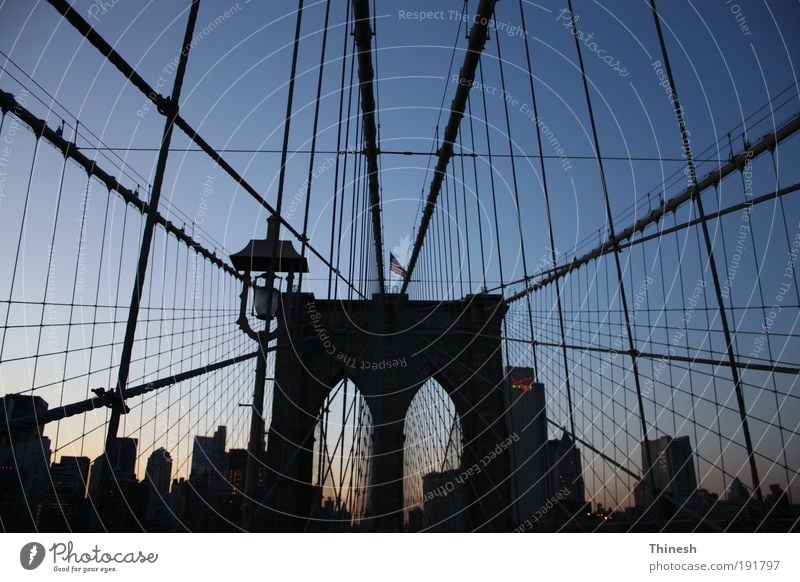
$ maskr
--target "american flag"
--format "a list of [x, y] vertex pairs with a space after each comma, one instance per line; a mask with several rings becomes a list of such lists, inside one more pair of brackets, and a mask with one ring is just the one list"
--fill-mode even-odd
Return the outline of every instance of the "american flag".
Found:
[[390, 271], [403, 277], [407, 277], [407, 272], [392, 253], [390, 253]]

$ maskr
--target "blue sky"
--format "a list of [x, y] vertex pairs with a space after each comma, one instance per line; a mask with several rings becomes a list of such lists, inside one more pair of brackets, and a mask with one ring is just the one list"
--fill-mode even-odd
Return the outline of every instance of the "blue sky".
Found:
[[[181, 113], [216, 147], [280, 149], [294, 19], [290, 4], [209, 2], [202, 3], [197, 28], [198, 41], [190, 56]], [[742, 7], [751, 35], [744, 34], [730, 4], [670, 2], [661, 7], [677, 82], [696, 152], [711, 144], [794, 79], [793, 58], [799, 41], [784, 28], [798, 18], [796, 3], [782, 2]], [[670, 103], [650, 64], [659, 57], [652, 19], [646, 2], [577, 3], [578, 29], [630, 72], [624, 78], [588, 49], [584, 52], [604, 155], [681, 158], [680, 143]], [[157, 148], [163, 121], [152, 108], [141, 115], [145, 99], [46, 5], [10, 2], [3, 7], [3, 50], [111, 146]], [[444, 90], [448, 103], [456, 86], [447, 77], [462, 2], [408, 2], [377, 3], [376, 57], [382, 148], [429, 152]], [[560, 3], [525, 4], [541, 119], [569, 157], [593, 155], [573, 39], [565, 26]], [[102, 10], [90, 1], [74, 5], [161, 92], [168, 95], [172, 79], [162, 69], [175, 59], [185, 23], [185, 6], [175, 4], [119, 2]], [[548, 163], [559, 249], [566, 249], [604, 224], [597, 174], [593, 160], [570, 160], [572, 171], [565, 172], [556, 158]], [[413, 233], [420, 194], [427, 190], [425, 157], [386, 156], [381, 159], [386, 246], [391, 248]], [[306, 2], [290, 148], [308, 149], [325, 2]], [[509, 101], [516, 152], [535, 153], [535, 126], [524, 113], [530, 100], [521, 34], [503, 26], [499, 30]], [[220, 175], [211, 204], [216, 219], [201, 225], [232, 251], [264, 229], [255, 204]], [[335, 150], [344, 3], [336, 2], [332, 10], [320, 119], [319, 150]], [[662, 177], [680, 169], [680, 163], [610, 161], [606, 165], [615, 213], [661, 183]], [[190, 217], [197, 216], [198, 191], [208, 174], [221, 175], [202, 153], [173, 155], [170, 163], [165, 197]], [[533, 265], [545, 245], [541, 194], [534, 162], [518, 164], [522, 211]], [[494, 153], [508, 153], [494, 37], [488, 43], [484, 66], [487, 101]], [[272, 202], [276, 196], [277, 154], [229, 154], [236, 168]], [[313, 184], [312, 217], [326, 217], [333, 189], [332, 172], [323, 170]], [[300, 153], [289, 160], [286, 201], [301, 189], [309, 158]], [[496, 160], [498, 202], [503, 209], [513, 202], [508, 160]], [[146, 178], [152, 174], [155, 153], [126, 153], [126, 161]], [[497, 22], [519, 26], [518, 4], [498, 3]], [[327, 248], [323, 218], [311, 240], [316, 247]], [[459, 37], [452, 76], [462, 58], [465, 40]], [[435, 14], [422, 23], [407, 16], [416, 10]], [[501, 241], [506, 255], [519, 245], [510, 235]], [[478, 152], [486, 153], [484, 129], [478, 123]], [[513, 224], [514, 212], [500, 212], [501, 227]], [[320, 168], [331, 154], [318, 154], [316, 166]], [[178, 134], [174, 146], [187, 146], [189, 141]], [[293, 224], [302, 225], [302, 211], [292, 217]], [[481, 195], [489, 187], [479, 180]]]

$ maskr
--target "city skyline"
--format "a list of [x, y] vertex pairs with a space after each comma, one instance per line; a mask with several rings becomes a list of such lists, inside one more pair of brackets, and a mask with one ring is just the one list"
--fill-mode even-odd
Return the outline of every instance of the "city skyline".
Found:
[[[116, 453], [110, 456], [117, 485], [132, 479], [123, 498], [105, 499], [92, 475], [106, 459], [62, 456], [57, 464], [51, 457], [49, 439], [40, 434], [16, 435], [12, 464], [8, 464], [9, 441], [1, 442], [0, 455], [4, 460], [0, 484], [9, 496], [0, 508], [3, 526], [10, 531], [24, 531], [30, 527], [55, 531], [63, 527], [90, 532], [97, 519], [112, 531], [221, 531], [236, 530], [240, 512], [246, 510], [243, 500], [248, 451], [226, 446], [226, 426], [219, 426], [212, 435], [195, 435], [189, 477], [173, 474], [171, 454], [163, 447], [149, 454], [142, 477], [133, 470], [139, 462], [136, 439], [118, 438]], [[724, 491], [713, 492], [698, 486], [690, 437], [665, 435], [641, 443], [643, 464], [648, 453], [654, 458], [653, 469], [630, 492], [633, 502], [626, 506], [609, 507], [599, 502], [586, 502], [580, 451], [564, 428], [560, 438], [542, 439], [535, 431], [524, 433], [532, 419], [540, 431], [546, 424], [544, 402], [538, 395], [545, 386], [534, 383], [528, 369], [507, 369], [508, 396], [538, 400], [532, 406], [520, 407], [518, 401], [507, 410], [511, 435], [501, 447], [528, 452], [512, 454], [512, 473], [520, 479], [514, 493], [515, 531], [544, 531], [599, 528], [641, 527], [646, 531], [660, 520], [692, 520], [696, 527], [736, 528], [739, 520], [754, 515], [770, 528], [770, 516], [785, 519], [800, 512], [778, 483], [769, 485], [764, 510], [754, 509], [755, 495], [736, 477]], [[466, 530], [464, 488], [471, 474], [480, 472], [478, 465], [468, 468], [459, 463], [454, 469], [422, 475], [422, 502], [407, 498], [404, 503], [405, 531], [457, 532]], [[371, 531], [369, 515], [355, 514], [329, 489], [320, 486], [312, 531]], [[16, 473], [22, 480], [29, 518], [12, 507], [22, 500], [8, 488]], [[25, 406], [18, 397], [0, 399], [10, 421], [27, 416], [13, 410]], [[47, 405], [40, 401], [35, 404], [42, 413]], [[652, 484], [654, 494], [646, 487], [649, 478]], [[520, 438], [515, 429], [525, 426]], [[526, 388], [519, 388], [522, 375]]]

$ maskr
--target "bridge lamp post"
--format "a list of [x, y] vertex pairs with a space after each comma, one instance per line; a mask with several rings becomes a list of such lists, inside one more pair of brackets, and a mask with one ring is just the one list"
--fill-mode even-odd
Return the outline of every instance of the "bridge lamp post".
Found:
[[[257, 342], [258, 350], [253, 397], [245, 481], [242, 520], [244, 529], [250, 529], [253, 512], [252, 501], [255, 491], [257, 463], [263, 456], [265, 445], [265, 431], [263, 411], [267, 362], [266, 358], [268, 343], [282, 333], [280, 327], [270, 332], [270, 323], [277, 312], [281, 298], [279, 290], [274, 288], [277, 273], [287, 273], [287, 292], [291, 292], [294, 274], [308, 272], [307, 260], [296, 251], [290, 241], [279, 240], [280, 223], [277, 217], [271, 216], [268, 220], [267, 239], [252, 239], [242, 250], [229, 256], [235, 269], [244, 273], [239, 316], [237, 323], [243, 332]], [[248, 296], [251, 285], [254, 291], [253, 310], [256, 318], [265, 322], [264, 329], [257, 331], [251, 327], [247, 313]], [[257, 279], [264, 279], [264, 285], [257, 285]], [[253, 278], [252, 273], [259, 273]]]

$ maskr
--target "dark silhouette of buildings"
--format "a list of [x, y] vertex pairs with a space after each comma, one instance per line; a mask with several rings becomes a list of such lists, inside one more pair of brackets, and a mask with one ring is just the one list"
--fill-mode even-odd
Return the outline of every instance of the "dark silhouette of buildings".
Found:
[[147, 498], [146, 503], [145, 518], [148, 529], [162, 531], [168, 529], [170, 502], [169, 496], [173, 462], [170, 453], [163, 448], [159, 448], [152, 453], [148, 459], [145, 475], [144, 483]]
[[159, 448], [152, 453], [147, 462], [146, 474], [146, 480], [150, 482], [154, 490], [163, 496], [169, 495], [169, 488], [172, 470], [172, 459], [170, 453], [163, 448]]
[[145, 529], [141, 519], [146, 498], [146, 490], [139, 486], [135, 471], [137, 452], [137, 439], [120, 437], [116, 440], [114, 448], [99, 456], [91, 465], [88, 487], [88, 496], [95, 510], [91, 516], [90, 530], [105, 530], [113, 532], [135, 531]]
[[727, 500], [733, 504], [742, 505], [746, 504], [751, 498], [751, 494], [747, 488], [737, 476], [731, 482], [728, 488], [727, 496]]
[[676, 519], [693, 511], [702, 511], [711, 498], [707, 491], [698, 489], [691, 442], [688, 436], [676, 437], [665, 435], [653, 440], [645, 439], [641, 444], [642, 468], [648, 468], [648, 461], [652, 464], [644, 477], [638, 482], [633, 491], [635, 506], [640, 509], [643, 516], [655, 523]]
[[62, 456], [59, 462], [51, 464], [50, 471], [51, 486], [45, 488], [38, 506], [36, 523], [39, 529], [46, 531], [70, 531], [80, 528], [81, 511], [83, 508], [90, 467], [90, 459], [86, 457]]
[[331, 533], [341, 533], [351, 531], [352, 527], [352, 516], [345, 506], [338, 506], [332, 498], [328, 497], [321, 504], [318, 510], [313, 514], [306, 531], [312, 532]]
[[194, 438], [193, 443], [190, 474], [190, 480], [195, 481], [202, 479], [206, 479], [213, 471], [213, 447], [214, 437], [196, 435]]
[[25, 441], [36, 437], [41, 434], [41, 429], [34, 427], [24, 427], [15, 423], [15, 421], [40, 415], [48, 410], [48, 404], [44, 399], [38, 396], [17, 394], [10, 394], [0, 398], [0, 413], [7, 426], [0, 435], [0, 444]]
[[546, 398], [544, 384], [534, 382], [534, 372], [532, 368], [507, 367], [505, 387], [507, 402], [507, 421], [509, 434], [519, 437], [510, 446], [510, 460], [512, 476], [511, 493], [514, 523], [520, 523], [544, 504], [547, 497], [547, 481], [545, 477], [547, 470], [546, 448], [547, 438]]
[[[38, 397], [13, 395], [0, 398], [0, 409], [7, 415], [6, 432], [0, 432], [0, 516], [4, 531], [86, 532], [107, 531], [239, 531], [248, 454], [244, 449], [225, 450], [227, 427], [219, 426], [212, 437], [199, 435], [194, 441], [189, 479], [173, 479], [173, 456], [164, 448], [155, 449], [148, 457], [142, 480], [137, 480], [138, 440], [119, 437], [113, 450], [94, 459], [64, 455], [51, 464], [51, 442], [38, 428], [16, 422], [48, 410], [47, 402]], [[800, 511], [779, 484], [771, 484], [763, 503], [757, 502], [754, 495], [737, 477], [731, 481], [724, 497], [697, 486], [689, 438], [662, 437], [648, 443], [654, 461], [653, 479], [664, 498], [679, 500], [680, 506], [672, 506], [667, 520], [657, 514], [642, 481], [635, 487], [636, 507], [625, 510], [599, 507], [593, 513], [586, 504], [580, 451], [566, 430], [559, 439], [544, 440], [544, 405], [541, 386], [534, 383], [527, 387], [506, 386], [518, 413], [507, 420], [512, 427], [534, 415], [533, 432], [508, 431], [528, 440], [512, 452], [512, 469], [520, 469], [528, 483], [541, 480], [545, 499], [535, 510], [542, 516], [523, 531], [658, 531], [665, 527], [670, 531], [790, 531], [797, 526]], [[465, 531], [470, 529], [465, 509], [471, 476], [463, 468], [433, 473], [423, 476], [424, 505], [408, 510], [406, 531]], [[305, 531], [340, 532], [373, 529], [369, 522], [355, 522], [349, 510], [315, 488], [315, 507]], [[543, 443], [542, 468], [529, 462], [537, 443]], [[257, 479], [257, 495], [263, 498], [268, 487], [262, 470]]]
[[461, 468], [447, 471], [429, 473], [423, 476], [423, 522], [425, 531], [438, 532], [461, 532], [466, 531], [465, 506], [465, 494], [464, 489], [466, 481], [462, 477]]
[[[690, 440], [688, 436], [674, 438], [666, 435], [654, 440], [645, 440], [642, 444], [642, 466], [647, 467], [647, 450], [653, 463], [651, 471], [652, 484], [656, 494], [666, 493], [670, 502], [674, 505], [679, 507], [689, 501], [695, 493], [698, 487], [693, 458], [693, 452]], [[647, 495], [647, 487], [644, 494]]]
[[226, 426], [219, 426], [213, 436], [195, 436], [193, 445], [190, 475], [188, 482], [181, 486], [179, 493], [182, 498], [181, 503], [184, 507], [183, 514], [189, 522], [190, 529], [198, 529], [202, 531], [226, 531], [232, 527], [231, 522], [239, 522], [238, 512], [234, 506], [238, 507], [239, 501], [228, 498], [231, 491], [229, 481], [229, 465], [228, 456], [225, 451], [227, 432]]
[[779, 484], [772, 484], [769, 486], [770, 492], [765, 499], [767, 506], [782, 510], [787, 510], [790, 504], [787, 492], [782, 489]]
[[[218, 510], [220, 515], [226, 523], [238, 523], [241, 518], [243, 507], [243, 496], [246, 474], [248, 453], [247, 449], [230, 449], [226, 456], [225, 466], [227, 470], [227, 479], [222, 485]], [[263, 488], [257, 487], [257, 492], [263, 492]]]
[[[581, 458], [579, 450], [569, 434], [565, 429], [560, 439], [552, 439], [548, 441], [545, 450], [546, 463], [548, 468], [547, 481], [548, 486], [547, 498], [567, 513], [582, 513], [586, 507], [584, 482], [582, 474]], [[560, 491], [566, 492], [559, 496]]]
[[224, 493], [225, 486], [228, 476], [228, 459], [225, 451], [227, 430], [226, 426], [220, 426], [213, 436], [195, 436], [194, 440], [191, 465], [190, 480], [196, 487], [205, 489], [208, 495], [215, 497]]
[[242, 492], [244, 489], [248, 451], [245, 449], [231, 449], [228, 453], [228, 482], [232, 490], [236, 492]]
[[116, 448], [111, 454], [111, 460], [116, 471], [122, 474], [129, 475], [135, 474], [138, 441], [136, 439], [124, 437], [120, 437], [115, 440], [116, 444]]
[[0, 414], [7, 428], [0, 434], [0, 520], [14, 531], [29, 531], [35, 529], [39, 511], [37, 505], [43, 498], [49, 483], [48, 471], [51, 453], [50, 439], [42, 434], [41, 427], [20, 428], [16, 423], [22, 419], [33, 417], [48, 410], [48, 405], [40, 396], [8, 395], [0, 399]]

